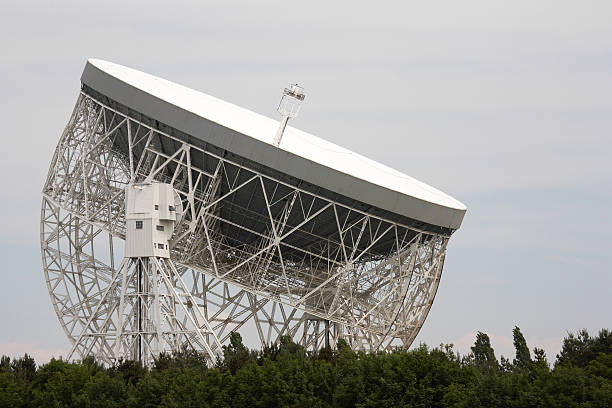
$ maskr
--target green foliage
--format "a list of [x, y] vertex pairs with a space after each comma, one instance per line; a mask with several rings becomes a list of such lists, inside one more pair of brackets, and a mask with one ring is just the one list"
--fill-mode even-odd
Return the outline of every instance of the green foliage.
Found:
[[478, 331], [475, 343], [471, 348], [474, 360], [474, 364], [480, 369], [490, 371], [499, 369], [499, 364], [495, 356], [493, 348], [491, 346], [489, 336], [486, 334]]
[[23, 383], [19, 383], [10, 371], [0, 370], [0, 408], [4, 408], [23, 407], [27, 406], [26, 402], [28, 399], [27, 390]]
[[217, 361], [217, 366], [230, 371], [233, 376], [237, 371], [245, 365], [247, 361], [251, 358], [251, 354], [247, 348], [243, 344], [241, 335], [236, 332], [231, 332], [229, 337], [230, 342], [227, 346], [222, 346], [223, 352], [223, 360]]
[[[183, 349], [183, 350], [175, 352], [171, 354], [163, 353], [155, 360], [154, 370], [164, 371], [165, 370], [176, 369], [181, 370], [190, 369], [198, 372], [203, 375], [206, 373], [207, 367], [206, 365], [207, 359], [205, 355], [192, 349]], [[139, 369], [144, 370], [140, 364]]]
[[93, 408], [117, 408], [126, 406], [128, 396], [127, 391], [128, 386], [122, 377], [112, 376], [107, 371], [99, 371], [85, 383], [83, 387], [74, 398], [74, 406]]
[[534, 365], [540, 369], [548, 371], [549, 369], [549, 364], [546, 355], [545, 351], [541, 348], [535, 347], [533, 351], [534, 353]]
[[16, 380], [28, 383], [32, 381], [36, 373], [36, 365], [34, 359], [27, 354], [25, 354], [24, 357], [13, 360], [10, 365], [10, 368], [16, 378]]
[[512, 363], [503, 356], [498, 363], [488, 336], [480, 331], [469, 355], [463, 357], [453, 351], [452, 345], [442, 345], [432, 349], [422, 345], [409, 351], [399, 350], [377, 353], [354, 352], [345, 340], [339, 340], [337, 349], [325, 348], [316, 352], [308, 352], [285, 336], [277, 344], [266, 347], [259, 351], [250, 351], [243, 345], [241, 336], [233, 332], [215, 367], [208, 368], [205, 354], [187, 349], [171, 354], [161, 354], [150, 370], [133, 361], [121, 361], [110, 367], [102, 367], [91, 357], [75, 363], [55, 359], [40, 367], [27, 355], [19, 359], [0, 358], [0, 407], [85, 407], [188, 407], [357, 407], [361, 408], [414, 407], [521, 407], [612, 407], [612, 343], [609, 330], [602, 330], [597, 337], [590, 337], [586, 331], [568, 335], [552, 370], [543, 350], [535, 347], [532, 359], [521, 331], [516, 327], [513, 332], [516, 355]]
[[584, 367], [597, 357], [598, 353], [612, 353], [612, 331], [605, 329], [601, 330], [597, 337], [591, 337], [584, 328], [575, 335], [571, 333], [564, 339], [561, 351], [557, 358], [557, 364], [567, 365], [572, 364], [580, 367]]
[[519, 327], [515, 326], [513, 330], [513, 341], [516, 353], [516, 356], [512, 364], [519, 369], [523, 369], [525, 370], [530, 369], [532, 364], [532, 360], [530, 354], [526, 341]]
[[[128, 386], [134, 386], [146, 375], [147, 371], [140, 361], [125, 360], [121, 360], [118, 362], [109, 369], [113, 376], [117, 376], [121, 378]], [[165, 355], [160, 356], [160, 360]], [[157, 367], [157, 361], [156, 364]]]

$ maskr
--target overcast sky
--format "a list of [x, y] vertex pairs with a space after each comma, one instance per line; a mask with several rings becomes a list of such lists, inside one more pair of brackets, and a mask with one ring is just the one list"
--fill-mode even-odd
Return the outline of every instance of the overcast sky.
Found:
[[511, 333], [515, 324], [521, 328], [531, 347], [544, 347], [552, 361], [567, 330], [611, 328], [612, 291], [612, 1], [477, 1], [379, 2], [333, 1], [259, 2], [106, 1], [102, 2], [14, 2], [3, 4], [0, 31], [0, 111], [2, 126], [0, 255], [3, 261], [0, 271], [0, 354], [33, 353], [41, 362], [66, 352], [70, 347], [51, 306], [41, 266], [39, 243], [40, 193], [55, 146], [71, 112], [79, 90], [79, 79], [87, 57], [101, 58], [160, 76], [274, 118], [281, 91], [291, 81], [306, 86], [307, 97], [301, 113], [292, 125], [363, 154], [447, 192], [467, 205], [468, 211], [461, 229], [451, 239], [441, 283], [432, 310], [414, 344], [454, 343], [461, 352], [468, 352], [476, 331], [488, 332], [498, 355], [513, 356]]

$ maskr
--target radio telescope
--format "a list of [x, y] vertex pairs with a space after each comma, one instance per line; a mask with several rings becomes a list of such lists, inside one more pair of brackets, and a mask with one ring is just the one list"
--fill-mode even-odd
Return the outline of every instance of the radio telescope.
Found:
[[436, 293], [450, 236], [460, 225], [467, 208], [452, 197], [397, 171], [285, 124], [295, 115], [304, 96], [302, 87], [291, 85], [283, 96], [296, 99], [280, 103], [281, 123], [194, 90], [114, 63], [89, 59], [81, 76], [81, 89], [69, 121], [54, 152], [42, 195], [41, 222], [41, 247], [44, 272], [52, 304], [72, 347], [67, 358], [91, 356], [109, 364], [122, 359], [138, 359], [149, 365], [158, 353], [188, 347], [204, 351], [213, 361], [234, 330], [264, 346], [287, 335], [310, 350], [335, 345], [342, 337], [352, 348], [370, 351], [409, 347], [424, 322]]

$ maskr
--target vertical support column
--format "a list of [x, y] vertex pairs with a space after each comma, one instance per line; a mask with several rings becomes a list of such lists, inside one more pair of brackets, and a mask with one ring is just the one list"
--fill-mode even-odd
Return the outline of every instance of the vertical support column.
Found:
[[142, 298], [143, 294], [142, 277], [142, 258], [138, 258], [136, 262], [137, 286], [137, 306], [135, 326], [137, 329], [136, 341], [137, 339], [136, 348], [136, 357], [138, 361], [142, 361]]
[[162, 322], [161, 315], [160, 295], [159, 286], [159, 271], [156, 264], [152, 264], [152, 273], [153, 295], [154, 296], [153, 307], [152, 321], [156, 334], [154, 341], [155, 346], [153, 351], [157, 356], [164, 348], [163, 344], [164, 340], [162, 335], [161, 320]]

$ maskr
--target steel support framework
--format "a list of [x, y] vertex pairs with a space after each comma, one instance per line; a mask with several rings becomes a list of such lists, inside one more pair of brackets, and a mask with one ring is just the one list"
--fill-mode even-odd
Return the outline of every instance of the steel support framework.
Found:
[[[243, 331], [243, 336], [256, 336], [260, 345], [275, 343], [282, 336], [289, 336], [310, 350], [334, 344], [342, 337], [355, 349], [378, 350], [410, 346], [429, 312], [439, 283], [449, 236], [419, 230], [345, 205], [283, 181], [203, 147], [191, 144], [142, 122], [138, 115], [128, 116], [81, 92], [71, 117], [55, 151], [43, 191], [41, 215], [41, 251], [46, 281], [55, 311], [72, 346], [69, 358], [93, 355], [108, 364], [123, 358], [140, 359], [149, 365], [158, 353], [188, 347], [207, 352], [213, 362], [232, 331]], [[171, 240], [171, 259], [122, 257], [125, 232], [124, 188], [130, 183], [154, 180], [171, 183], [182, 199], [184, 210]], [[194, 166], [205, 161], [207, 166]]]

